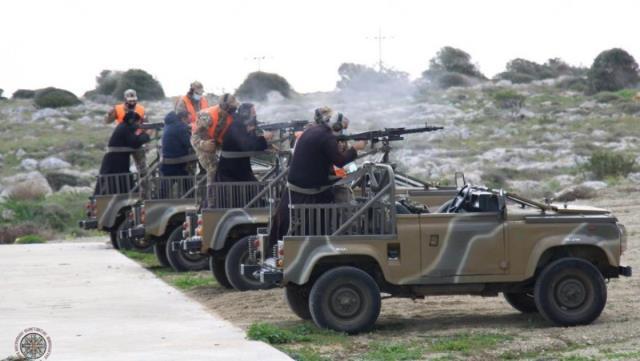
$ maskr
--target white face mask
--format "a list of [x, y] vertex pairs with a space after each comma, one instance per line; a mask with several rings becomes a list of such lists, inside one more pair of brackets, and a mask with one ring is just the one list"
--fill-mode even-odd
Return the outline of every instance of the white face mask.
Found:
[[197, 94], [194, 93], [193, 95], [193, 99], [197, 101], [199, 101], [201, 99], [201, 95]]

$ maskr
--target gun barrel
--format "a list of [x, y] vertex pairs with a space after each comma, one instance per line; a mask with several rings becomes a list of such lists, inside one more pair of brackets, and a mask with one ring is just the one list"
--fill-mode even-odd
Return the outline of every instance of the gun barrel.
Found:
[[150, 129], [156, 130], [161, 129], [164, 127], [164, 123], [143, 123], [138, 126], [139, 129], [149, 130]]

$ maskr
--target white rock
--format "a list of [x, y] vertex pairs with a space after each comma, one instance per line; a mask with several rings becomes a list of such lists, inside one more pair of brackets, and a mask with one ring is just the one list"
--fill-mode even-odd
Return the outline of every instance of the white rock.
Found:
[[31, 171], [36, 170], [38, 166], [38, 161], [34, 159], [30, 158], [25, 158], [27, 159], [23, 159], [20, 163], [20, 167], [22, 170]]
[[23, 196], [27, 194], [33, 197], [45, 196], [52, 193], [52, 189], [43, 175], [38, 170], [26, 173], [20, 173], [10, 177], [2, 178], [2, 184], [7, 187], [2, 192], [2, 197]]
[[583, 186], [592, 188], [596, 190], [600, 190], [608, 187], [608, 185], [606, 182], [600, 181], [587, 181], [580, 184]]
[[65, 161], [55, 157], [48, 157], [38, 162], [38, 167], [40, 170], [47, 171], [57, 170], [61, 169], [70, 168], [71, 164]]
[[631, 181], [636, 183], [640, 183], [640, 172], [635, 172], [637, 173], [631, 173], [626, 177]]
[[21, 148], [16, 151], [16, 156], [19, 160], [20, 159], [26, 155], [26, 151], [23, 151], [25, 150]]
[[11, 221], [15, 219], [15, 213], [13, 210], [9, 209], [3, 209], [1, 215], [0, 215], [2, 219], [7, 221]]
[[36, 121], [41, 119], [45, 119], [54, 117], [58, 117], [62, 115], [61, 112], [55, 109], [49, 108], [44, 108], [33, 113], [32, 116], [32, 121]]
[[83, 116], [77, 120], [80, 124], [84, 124], [85, 125], [89, 124], [93, 122], [93, 119], [90, 117], [86, 115]]

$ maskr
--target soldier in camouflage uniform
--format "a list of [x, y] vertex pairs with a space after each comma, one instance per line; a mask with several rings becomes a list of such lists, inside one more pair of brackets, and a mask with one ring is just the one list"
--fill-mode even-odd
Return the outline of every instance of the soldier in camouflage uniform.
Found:
[[198, 117], [192, 128], [191, 144], [196, 152], [200, 165], [205, 168], [207, 175], [207, 185], [213, 184], [217, 165], [218, 158], [216, 152], [220, 147], [223, 137], [233, 120], [233, 116], [239, 105], [239, 103], [233, 95], [229, 94], [224, 94], [219, 99], [218, 105], [201, 110], [198, 114]]
[[[127, 89], [124, 93], [124, 98], [125, 102], [117, 105], [105, 116], [105, 123], [108, 124], [115, 122], [118, 124], [122, 123], [127, 112], [132, 111], [139, 115], [142, 123], [146, 120], [144, 107], [139, 104], [136, 91], [132, 89]], [[137, 151], [131, 153], [132, 158], [133, 158], [141, 180], [140, 190], [143, 195], [147, 189], [146, 184], [147, 165], [146, 158], [146, 150], [143, 146], [136, 150]]]
[[185, 112], [189, 113], [189, 118], [190, 122], [194, 122], [197, 117], [197, 113], [202, 110], [209, 107], [208, 101], [204, 95], [204, 89], [202, 83], [198, 81], [193, 81], [190, 85], [189, 91], [183, 96], [178, 99], [175, 106], [175, 110], [176, 114], [181, 114], [179, 113]]

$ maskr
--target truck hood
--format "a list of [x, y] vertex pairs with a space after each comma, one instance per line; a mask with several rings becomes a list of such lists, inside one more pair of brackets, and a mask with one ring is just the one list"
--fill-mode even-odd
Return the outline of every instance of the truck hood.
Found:
[[604, 214], [609, 214], [611, 211], [604, 209], [595, 207], [580, 205], [567, 205], [565, 208], [565, 204], [552, 204], [552, 206], [556, 206], [558, 214], [587, 214], [591, 215]]

